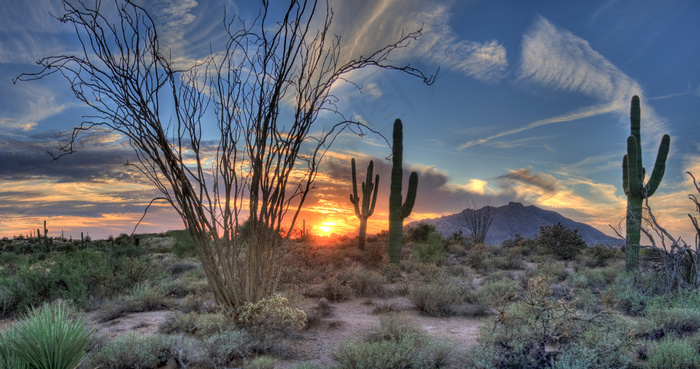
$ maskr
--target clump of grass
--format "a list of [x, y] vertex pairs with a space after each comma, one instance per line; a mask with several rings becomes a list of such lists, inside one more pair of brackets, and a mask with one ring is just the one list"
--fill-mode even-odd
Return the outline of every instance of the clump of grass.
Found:
[[26, 316], [7, 331], [0, 334], [0, 367], [45, 369], [60, 368], [75, 368], [85, 355], [92, 332], [87, 329], [85, 319], [82, 315], [76, 315], [64, 301], [52, 305], [44, 304], [40, 308], [31, 310]]
[[175, 337], [166, 335], [158, 334], [150, 336], [139, 337], [133, 334], [118, 337], [108, 341], [102, 346], [88, 356], [84, 367], [91, 368], [118, 369], [141, 368], [156, 368], [166, 363], [173, 355], [177, 351], [178, 343]]
[[403, 321], [399, 315], [389, 314], [380, 318], [381, 323], [379, 328], [364, 340], [343, 341], [333, 355], [338, 364], [337, 369], [383, 369], [404, 368], [408, 369], [419, 368], [436, 368], [443, 367], [450, 357], [451, 349], [448, 344], [431, 338], [422, 330]]
[[443, 276], [428, 282], [414, 284], [410, 289], [409, 295], [416, 308], [424, 314], [430, 316], [441, 317], [457, 315], [464, 315], [479, 316], [485, 314], [486, 310], [486, 306], [477, 297], [477, 293], [471, 284], [471, 281], [463, 278], [448, 276]]
[[647, 364], [647, 369], [695, 369], [700, 368], [700, 355], [697, 349], [693, 347], [690, 343], [677, 339], [669, 339], [659, 343], [659, 344], [652, 348]]
[[115, 319], [129, 313], [134, 312], [152, 311], [167, 308], [172, 304], [164, 295], [161, 289], [155, 286], [148, 284], [138, 284], [132, 289], [128, 295], [119, 297], [108, 304], [103, 305], [98, 312], [97, 317], [98, 321], [104, 322]]
[[663, 309], [655, 308], [653, 309], [647, 309], [645, 318], [640, 325], [640, 330], [647, 333], [656, 332], [660, 330], [667, 334], [672, 333], [680, 337], [690, 335], [696, 332], [700, 331], [700, 311], [695, 309], [683, 308], [667, 308]]

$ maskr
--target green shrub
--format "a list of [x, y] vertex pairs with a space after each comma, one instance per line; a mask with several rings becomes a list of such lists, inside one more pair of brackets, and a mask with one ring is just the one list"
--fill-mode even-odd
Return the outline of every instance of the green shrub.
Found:
[[404, 368], [408, 369], [417, 368], [436, 368], [443, 367], [449, 358], [451, 349], [446, 343], [429, 338], [426, 333], [417, 328], [401, 322], [399, 316], [385, 316], [381, 321], [380, 327], [364, 341], [359, 340], [343, 341], [333, 354], [334, 359], [338, 362], [337, 369], [385, 369]]
[[428, 241], [429, 237], [434, 234], [439, 234], [435, 226], [431, 224], [421, 223], [416, 226], [409, 229], [407, 233], [408, 239], [412, 241], [421, 241], [423, 242]]
[[662, 330], [666, 333], [674, 333], [678, 336], [685, 336], [700, 331], [700, 311], [695, 309], [683, 308], [662, 308], [646, 309], [646, 315], [640, 326], [640, 330], [646, 333], [650, 333]]
[[[554, 298], [552, 288], [543, 276], [529, 280], [527, 288], [520, 289], [514, 294], [515, 302], [509, 305], [505, 304], [495, 307], [500, 313], [494, 317], [494, 324], [485, 324], [480, 329], [479, 343], [485, 348], [481, 353], [480, 363], [490, 362], [495, 363], [494, 367], [505, 368], [539, 368], [551, 366], [555, 361], [555, 356], [551, 353], [587, 348], [597, 351], [600, 358], [589, 367], [624, 367], [623, 363], [629, 361], [629, 357], [624, 350], [631, 340], [625, 322], [613, 315], [603, 314], [584, 316], [573, 308], [574, 301]], [[573, 356], [586, 357], [585, 350]], [[608, 366], [601, 364], [602, 362], [613, 363]], [[493, 356], [488, 359], [487, 354]], [[571, 360], [577, 359], [572, 356]]]
[[[65, 302], [59, 302], [53, 305], [45, 304], [39, 308], [30, 311], [25, 318], [18, 322], [0, 337], [3, 348], [0, 352], [5, 351], [8, 359], [0, 360], [0, 364], [5, 360], [5, 364], [25, 366], [36, 369], [52, 369], [75, 368], [85, 355], [92, 332], [86, 328], [85, 318], [80, 315], [75, 315], [70, 307]], [[21, 360], [25, 365], [19, 364]]]
[[132, 312], [140, 312], [164, 309], [169, 307], [171, 303], [164, 295], [162, 291], [159, 287], [144, 283], [134, 286], [128, 295], [120, 296], [109, 303], [101, 306], [96, 318], [102, 322], [111, 320]]
[[621, 253], [619, 249], [599, 244], [592, 247], [585, 248], [578, 256], [578, 259], [588, 268], [602, 267], [608, 265], [609, 261], [616, 258], [619, 258]]
[[670, 339], [661, 342], [652, 349], [647, 364], [647, 369], [695, 369], [700, 368], [700, 355], [696, 348], [692, 347], [689, 343], [681, 340], [674, 339]]
[[123, 336], [117, 337], [108, 341], [96, 351], [88, 355], [86, 362], [83, 366], [87, 368], [124, 369], [138, 368], [147, 369], [154, 369], [163, 365], [177, 352], [178, 342], [175, 337], [166, 335], [158, 334], [150, 336], [139, 337], [133, 334], [128, 334]]
[[247, 303], [240, 307], [235, 313], [237, 322], [249, 328], [263, 332], [278, 331], [297, 330], [303, 328], [306, 323], [306, 315], [302, 310], [291, 307], [287, 299], [277, 294], [261, 300], [256, 303]]
[[175, 231], [170, 231], [166, 233], [175, 239], [175, 243], [172, 247], [172, 252], [179, 258], [189, 257], [193, 257], [197, 256], [197, 249], [187, 230], [179, 230]]
[[410, 288], [409, 293], [410, 299], [423, 314], [430, 316], [441, 317], [459, 314], [463, 309], [465, 303], [473, 303], [477, 301], [476, 296], [476, 292], [469, 281], [462, 278], [444, 276], [433, 281], [415, 284]]
[[578, 233], [578, 230], [574, 230], [567, 228], [560, 223], [555, 224], [557, 225], [540, 227], [540, 233], [538, 240], [549, 252], [555, 255], [560, 259], [565, 260], [573, 260], [579, 252], [586, 248], [586, 244]]
[[253, 339], [247, 332], [240, 330], [230, 330], [215, 334], [203, 340], [205, 356], [204, 363], [204, 367], [212, 367], [217, 368], [228, 367], [232, 361], [239, 361], [251, 354], [253, 349]]
[[480, 272], [486, 272], [486, 266], [485, 262], [490, 255], [490, 252], [488, 246], [481, 244], [477, 244], [472, 247], [467, 253], [465, 257], [465, 264], [475, 269]]
[[275, 358], [268, 356], [261, 356], [245, 360], [243, 364], [242, 369], [274, 369], [277, 360]]
[[383, 297], [385, 293], [383, 285], [387, 282], [386, 277], [381, 273], [377, 271], [358, 266], [342, 272], [337, 277], [341, 284], [347, 285], [352, 289], [353, 295], [364, 297]]
[[415, 259], [425, 263], [435, 263], [447, 256], [447, 251], [443, 243], [442, 236], [436, 232], [428, 235], [427, 239], [424, 241], [420, 241], [413, 245], [411, 252], [412, 257]]

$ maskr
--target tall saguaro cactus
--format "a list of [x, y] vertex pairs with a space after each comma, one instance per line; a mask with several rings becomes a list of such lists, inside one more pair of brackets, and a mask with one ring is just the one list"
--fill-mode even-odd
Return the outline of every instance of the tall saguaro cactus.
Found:
[[396, 119], [393, 128], [393, 140], [392, 169], [389, 204], [389, 254], [391, 263], [398, 264], [400, 261], [400, 257], [403, 235], [403, 219], [409, 216], [413, 208], [417, 191], [418, 177], [416, 171], [410, 174], [408, 190], [405, 202], [403, 202], [402, 195], [402, 189], [403, 171], [402, 167], [403, 145], [403, 134], [402, 123], [400, 119]]
[[638, 266], [638, 260], [643, 199], [650, 197], [657, 190], [665, 171], [665, 166], [670, 146], [670, 136], [666, 134], [662, 139], [652, 173], [647, 183], [644, 183], [645, 175], [645, 169], [642, 165], [642, 160], [640, 130], [640, 101], [637, 95], [632, 97], [630, 114], [631, 128], [631, 134], [627, 140], [627, 153], [623, 158], [623, 188], [627, 198], [626, 233], [627, 242], [626, 257], [626, 266], [628, 270], [636, 270]]
[[350, 196], [350, 200], [354, 206], [355, 214], [360, 220], [359, 243], [359, 249], [364, 251], [368, 218], [373, 214], [376, 203], [377, 195], [378, 191], [379, 175], [376, 175], [374, 183], [372, 183], [373, 165], [373, 161], [370, 161], [366, 175], [366, 182], [363, 182], [361, 186], [362, 194], [362, 204], [360, 210], [360, 197], [358, 196], [356, 176], [356, 171], [355, 160], [354, 158], [351, 159], [353, 192]]

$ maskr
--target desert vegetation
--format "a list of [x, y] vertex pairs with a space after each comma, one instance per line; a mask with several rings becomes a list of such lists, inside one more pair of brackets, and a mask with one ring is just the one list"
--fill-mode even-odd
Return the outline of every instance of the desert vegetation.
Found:
[[[103, 16], [99, 7], [63, 2], [66, 13], [60, 20], [73, 25], [85, 54], [47, 57], [39, 61], [43, 71], [20, 75], [19, 79], [43, 79], [60, 71], [80, 100], [95, 110], [95, 116], [75, 129], [56, 157], [71, 153], [78, 136], [95, 127], [105, 127], [127, 138], [139, 160], [132, 164], [161, 192], [158, 198], [175, 208], [186, 229], [151, 235], [122, 235], [105, 240], [49, 238], [45, 223], [43, 233], [0, 239], [0, 368], [279, 368], [693, 368], [700, 364], [700, 300], [696, 245], [690, 246], [668, 234], [653, 215], [648, 200], [662, 179], [671, 138], [664, 137], [649, 183], [645, 184], [639, 148], [639, 98], [632, 99], [632, 130], [623, 164], [623, 186], [628, 199], [625, 248], [587, 245], [577, 232], [560, 224], [542, 227], [537, 238], [515, 237], [499, 245], [483, 244], [494, 212], [489, 208], [465, 213], [473, 236], [443, 235], [427, 223], [406, 229], [402, 221], [410, 215], [417, 195], [417, 174], [412, 172], [403, 197], [403, 125], [398, 118], [393, 127], [388, 231], [368, 237], [362, 224], [359, 239], [347, 237], [322, 238], [308, 234], [304, 225], [299, 238], [292, 237], [300, 211], [319, 171], [321, 160], [338, 134], [347, 129], [364, 133], [370, 127], [337, 111], [331, 91], [333, 84], [366, 67], [396, 70], [430, 83], [435, 79], [416, 68], [391, 64], [391, 54], [421, 35], [417, 29], [364, 56], [348, 57], [340, 52], [340, 38], [327, 35], [334, 13], [312, 22], [318, 3], [293, 0], [279, 23], [268, 18], [268, 1], [253, 25], [226, 20], [227, 46], [219, 53], [186, 68], [175, 64], [160, 50], [154, 22], [144, 9], [130, 1], [118, 2], [116, 26]], [[353, 192], [350, 198], [363, 225], [373, 212], [379, 178], [371, 185], [373, 163], [369, 163], [361, 204], [352, 160]], [[337, 123], [317, 128], [316, 120], [322, 110], [338, 117]], [[172, 96], [173, 116], [160, 115], [164, 96]], [[204, 127], [215, 130], [217, 141], [202, 146]], [[281, 111], [289, 108], [294, 119], [289, 125], [277, 121]], [[652, 240], [651, 248], [640, 245], [640, 231]], [[216, 117], [212, 125], [204, 121], [205, 112]], [[699, 234], [696, 217], [689, 216]]]
[[[433, 226], [422, 224], [406, 230], [399, 264], [389, 262], [388, 234], [369, 235], [364, 251], [357, 247], [358, 238], [305, 236], [282, 242], [285, 258], [279, 284], [273, 296], [235, 311], [218, 306], [196, 255], [196, 247], [185, 232], [127, 236], [84, 242], [50, 238], [25, 236], [0, 240], [0, 311], [4, 317], [0, 350], [0, 367], [57, 367], [31, 363], [19, 354], [33, 340], [52, 343], [49, 348], [85, 368], [156, 368], [161, 367], [208, 368], [240, 367], [245, 368], [606, 368], [693, 368], [700, 356], [700, 292], [683, 284], [669, 290], [663, 277], [664, 260], [654, 248], [641, 248], [639, 271], [627, 271], [624, 249], [584, 244], [576, 232], [559, 225], [542, 227], [539, 236], [531, 239], [517, 237], [495, 247], [479, 244], [459, 234], [444, 238]], [[123, 326], [128, 316], [143, 316], [154, 311], [161, 318], [156, 322], [139, 321]], [[452, 334], [469, 326], [472, 335]], [[62, 330], [66, 336], [51, 337]]]

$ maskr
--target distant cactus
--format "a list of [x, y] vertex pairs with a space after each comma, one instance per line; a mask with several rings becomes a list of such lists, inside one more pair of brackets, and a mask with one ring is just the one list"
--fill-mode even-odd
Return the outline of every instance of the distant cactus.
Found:
[[350, 200], [354, 206], [355, 214], [360, 220], [359, 243], [359, 250], [365, 250], [365, 243], [368, 218], [373, 214], [376, 203], [377, 195], [378, 191], [379, 175], [376, 175], [374, 183], [372, 183], [373, 165], [373, 161], [370, 161], [366, 175], [366, 182], [363, 182], [361, 187], [362, 195], [362, 204], [360, 210], [360, 200], [357, 189], [356, 172], [355, 159], [352, 157], [351, 164], [352, 172], [353, 192], [350, 196]]
[[403, 138], [402, 123], [400, 119], [396, 119], [393, 128], [393, 140], [392, 169], [389, 204], [389, 254], [391, 263], [398, 264], [400, 261], [400, 257], [403, 235], [403, 219], [409, 216], [413, 208], [417, 191], [418, 177], [416, 171], [410, 174], [408, 190], [406, 200], [402, 205], [402, 188], [403, 172], [402, 167], [403, 145]]
[[661, 142], [653, 170], [648, 182], [644, 185], [645, 169], [642, 165], [642, 160], [640, 130], [640, 101], [637, 95], [632, 97], [630, 114], [631, 128], [631, 134], [627, 140], [627, 153], [623, 158], [623, 188], [627, 198], [626, 235], [628, 246], [626, 250], [626, 266], [628, 270], [636, 270], [638, 266], [638, 259], [640, 239], [640, 229], [642, 217], [642, 207], [643, 199], [650, 197], [657, 189], [665, 172], [665, 166], [670, 146], [670, 135], [664, 135]]

